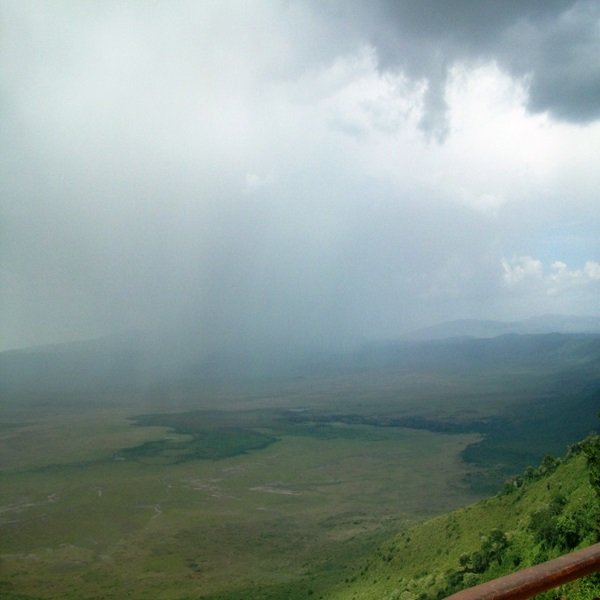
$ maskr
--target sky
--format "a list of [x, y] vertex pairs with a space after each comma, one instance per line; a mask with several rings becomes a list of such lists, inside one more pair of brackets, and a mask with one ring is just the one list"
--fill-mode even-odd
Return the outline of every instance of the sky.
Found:
[[134, 331], [187, 332], [207, 349], [248, 348], [270, 345], [335, 347], [367, 339], [389, 339], [415, 328], [460, 317], [511, 320], [547, 313], [600, 315], [600, 3], [595, 0], [326, 0], [80, 1], [0, 0], [0, 350]]

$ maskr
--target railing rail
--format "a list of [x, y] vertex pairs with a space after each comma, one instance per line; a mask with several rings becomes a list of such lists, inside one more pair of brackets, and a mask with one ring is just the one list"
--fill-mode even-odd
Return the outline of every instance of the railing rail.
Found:
[[586, 548], [494, 580], [476, 586], [451, 595], [445, 600], [519, 600], [529, 598], [545, 591], [595, 572], [600, 571], [600, 543]]

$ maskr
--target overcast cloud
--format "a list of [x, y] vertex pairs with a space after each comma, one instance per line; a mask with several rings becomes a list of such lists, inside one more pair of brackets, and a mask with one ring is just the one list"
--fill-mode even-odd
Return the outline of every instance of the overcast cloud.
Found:
[[600, 5], [597, 1], [344, 1], [86, 2], [72, 3], [0, 0], [1, 345], [3, 349], [134, 330], [184, 330], [195, 332], [207, 349], [264, 343], [333, 345], [366, 338], [391, 338], [411, 328], [458, 317], [516, 319], [542, 313], [600, 314]]

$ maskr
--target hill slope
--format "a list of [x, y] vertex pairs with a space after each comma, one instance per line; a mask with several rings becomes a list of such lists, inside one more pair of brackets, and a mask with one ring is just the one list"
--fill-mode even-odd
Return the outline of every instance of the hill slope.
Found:
[[[599, 538], [599, 501], [590, 482], [590, 467], [580, 444], [562, 461], [548, 457], [537, 470], [531, 469], [496, 496], [428, 521], [400, 534], [382, 546], [345, 585], [327, 597], [337, 600], [414, 599], [424, 600], [442, 598], [454, 592], [549, 559], [596, 542]], [[600, 579], [593, 576], [569, 585], [566, 593], [563, 588], [546, 594], [549, 599], [565, 597], [583, 599], [597, 597], [600, 590]], [[597, 479], [600, 448], [599, 437], [594, 436], [594, 446]]]

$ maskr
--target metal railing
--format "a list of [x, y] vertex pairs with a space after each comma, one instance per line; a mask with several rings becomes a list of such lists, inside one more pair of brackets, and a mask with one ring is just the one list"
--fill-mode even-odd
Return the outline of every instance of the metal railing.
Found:
[[589, 547], [491, 581], [476, 586], [451, 595], [445, 600], [519, 600], [528, 598], [600, 570], [600, 542]]

